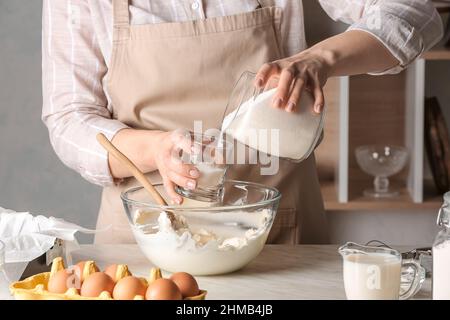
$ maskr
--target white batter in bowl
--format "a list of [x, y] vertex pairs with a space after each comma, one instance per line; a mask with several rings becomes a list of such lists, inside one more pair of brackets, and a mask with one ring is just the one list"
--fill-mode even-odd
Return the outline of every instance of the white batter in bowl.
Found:
[[[140, 248], [149, 260], [158, 267], [171, 272], [185, 271], [195, 275], [208, 275], [228, 273], [239, 269], [245, 266], [259, 254], [263, 248], [271, 228], [281, 196], [278, 190], [257, 184], [237, 181], [226, 181], [224, 185], [224, 202], [219, 206], [206, 207], [202, 206], [174, 206], [162, 207], [150, 201], [150, 196], [141, 188], [134, 188], [124, 192], [121, 196], [136, 240]], [[164, 195], [163, 186], [155, 185], [158, 190]]]

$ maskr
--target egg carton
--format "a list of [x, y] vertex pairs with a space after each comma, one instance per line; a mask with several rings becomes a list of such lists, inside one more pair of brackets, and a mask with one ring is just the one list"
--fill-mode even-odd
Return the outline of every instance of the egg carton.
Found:
[[[51, 271], [36, 274], [20, 281], [14, 282], [10, 285], [10, 293], [18, 300], [114, 300], [109, 292], [105, 291], [101, 293], [98, 297], [84, 297], [79, 294], [79, 290], [75, 288], [69, 288], [65, 293], [61, 294], [49, 292], [47, 289], [50, 278], [59, 271], [65, 269], [64, 263], [62, 257], [58, 257], [53, 260]], [[81, 274], [81, 282], [90, 275], [98, 270], [94, 261], [86, 261]], [[152, 268], [148, 279], [140, 277], [141, 280], [147, 285], [160, 278], [162, 278], [162, 274], [160, 268]], [[116, 282], [125, 277], [131, 275], [127, 265], [122, 264], [117, 266], [115, 281]], [[184, 298], [184, 300], [205, 300], [207, 291], [201, 289], [198, 295]], [[133, 300], [144, 300], [144, 296], [140, 295], [136, 295]]]

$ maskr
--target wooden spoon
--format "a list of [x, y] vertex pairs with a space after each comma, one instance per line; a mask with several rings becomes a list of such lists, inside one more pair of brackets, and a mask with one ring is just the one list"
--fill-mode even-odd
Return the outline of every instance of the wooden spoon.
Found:
[[98, 132], [97, 137], [98, 142], [112, 155], [118, 160], [127, 168], [129, 169], [132, 174], [142, 185], [150, 194], [154, 200], [160, 205], [167, 206], [167, 203], [157, 190], [154, 187], [142, 171], [140, 171], [134, 163], [127, 157], [122, 153], [108, 140], [104, 134]]

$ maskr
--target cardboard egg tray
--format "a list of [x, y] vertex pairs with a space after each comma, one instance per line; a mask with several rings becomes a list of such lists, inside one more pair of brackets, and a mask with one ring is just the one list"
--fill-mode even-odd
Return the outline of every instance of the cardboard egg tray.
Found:
[[[51, 271], [49, 272], [38, 273], [23, 280], [15, 282], [10, 285], [10, 293], [18, 300], [114, 300], [109, 292], [105, 291], [95, 298], [81, 296], [78, 289], [74, 288], [70, 288], [64, 294], [52, 293], [47, 290], [48, 283], [52, 275], [65, 268], [63, 260], [60, 256], [53, 260]], [[95, 261], [87, 261], [81, 273], [81, 282], [92, 273], [96, 272]], [[125, 277], [131, 275], [127, 265], [118, 265], [114, 281], [116, 282]], [[162, 277], [161, 270], [158, 268], [151, 268], [149, 279], [140, 278], [146, 285]], [[204, 300], [208, 291], [200, 290], [199, 295], [185, 298], [185, 300]], [[144, 300], [144, 296], [138, 295], [133, 300]]]

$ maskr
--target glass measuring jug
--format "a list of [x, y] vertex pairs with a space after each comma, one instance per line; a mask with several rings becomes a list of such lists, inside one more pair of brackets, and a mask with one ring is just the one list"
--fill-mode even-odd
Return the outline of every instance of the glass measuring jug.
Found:
[[313, 111], [314, 101], [310, 92], [304, 89], [300, 100], [293, 112], [287, 112], [283, 109], [272, 107], [273, 97], [276, 91], [277, 79], [269, 80], [269, 84], [264, 89], [257, 89], [254, 84], [256, 74], [247, 71], [243, 73], [233, 88], [225, 113], [222, 125], [222, 131], [244, 145], [263, 153], [299, 162], [307, 158], [313, 151], [322, 133], [325, 111], [318, 115]]
[[[345, 292], [348, 300], [395, 300], [399, 299], [403, 300], [411, 298], [418, 290], [422, 283], [425, 277], [425, 270], [420, 264], [412, 260], [406, 261], [402, 261], [402, 257], [400, 252], [392, 248], [375, 246], [363, 245], [351, 242], [348, 242], [339, 248], [339, 252], [343, 258], [343, 272]], [[401, 290], [401, 285], [404, 286], [401, 279], [409, 279], [410, 283], [406, 290]], [[405, 272], [411, 273], [411, 277], [404, 277]]]

